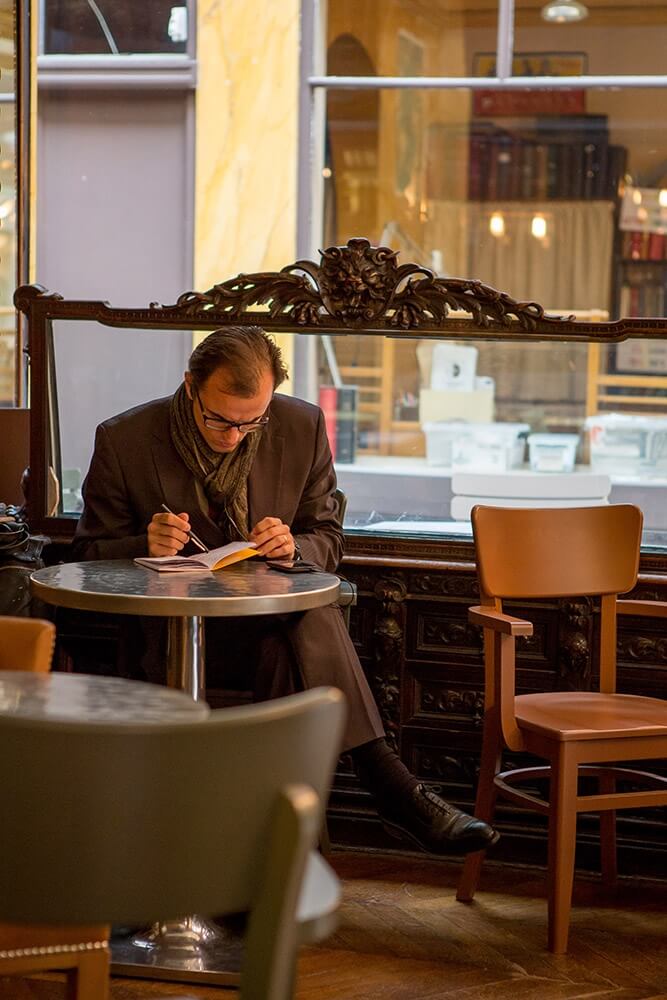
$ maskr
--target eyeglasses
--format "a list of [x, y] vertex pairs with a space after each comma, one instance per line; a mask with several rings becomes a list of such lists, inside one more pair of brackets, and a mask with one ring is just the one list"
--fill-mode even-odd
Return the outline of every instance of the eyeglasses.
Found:
[[205, 427], [223, 432], [229, 431], [236, 428], [241, 434], [246, 434], [259, 430], [269, 422], [269, 416], [266, 415], [252, 421], [240, 422], [231, 421], [219, 415], [209, 416], [205, 413], [198, 391], [195, 390], [196, 399], [200, 408], [202, 417]]

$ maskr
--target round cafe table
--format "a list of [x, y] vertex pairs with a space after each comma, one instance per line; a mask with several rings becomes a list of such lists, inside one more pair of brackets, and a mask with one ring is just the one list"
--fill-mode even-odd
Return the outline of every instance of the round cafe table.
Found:
[[62, 607], [100, 612], [167, 617], [169, 635], [167, 661], [168, 685], [186, 691], [196, 700], [203, 698], [205, 691], [205, 664], [203, 619], [208, 616], [233, 617], [279, 614], [308, 610], [335, 602], [339, 595], [340, 580], [336, 575], [322, 572], [290, 574], [272, 570], [259, 559], [248, 559], [216, 572], [167, 573], [157, 571], [137, 565], [130, 560], [94, 561], [59, 565], [36, 571], [31, 576], [32, 591], [42, 600]]
[[[32, 591], [41, 599], [57, 606], [88, 611], [167, 617], [168, 624], [167, 681], [174, 694], [187, 692], [195, 704], [204, 700], [206, 684], [203, 618], [210, 616], [240, 617], [298, 612], [331, 604], [339, 598], [340, 582], [336, 575], [320, 572], [290, 574], [274, 570], [258, 559], [248, 559], [216, 572], [161, 573], [126, 560], [94, 561], [59, 565], [36, 571], [31, 576]], [[124, 941], [112, 941], [112, 972], [182, 981], [237, 985], [240, 960], [238, 937], [222, 934], [216, 925], [196, 915], [177, 921], [164, 922], [153, 926], [148, 932]]]
[[0, 675], [0, 714], [18, 716], [34, 720], [65, 721], [124, 724], [190, 722], [205, 718], [210, 713], [206, 702], [196, 702], [184, 693], [157, 685], [120, 678], [92, 675], [61, 673], [40, 673], [21, 670], [1, 670]]

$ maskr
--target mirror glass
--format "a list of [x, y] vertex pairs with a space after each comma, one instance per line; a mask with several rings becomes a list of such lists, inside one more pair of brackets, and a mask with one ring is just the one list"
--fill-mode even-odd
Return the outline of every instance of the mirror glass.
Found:
[[[279, 340], [286, 359], [298, 353], [297, 339], [317, 349], [317, 379], [312, 393], [322, 408], [339, 484], [348, 496], [346, 529], [355, 533], [412, 534], [469, 538], [471, 505], [496, 499], [513, 506], [585, 505], [603, 502], [633, 502], [645, 511], [645, 545], [667, 548], [667, 378], [653, 374], [664, 362], [664, 341], [638, 340], [612, 346], [559, 343], [513, 343], [443, 340], [431, 337], [399, 339], [349, 334], [338, 338], [284, 333]], [[90, 462], [96, 424], [129, 408], [173, 392], [180, 383], [193, 344], [205, 334], [188, 331], [116, 329], [95, 323], [64, 320], [53, 323], [52, 413], [52, 465], [59, 493], [52, 512], [76, 517], [81, 509], [81, 484]]]

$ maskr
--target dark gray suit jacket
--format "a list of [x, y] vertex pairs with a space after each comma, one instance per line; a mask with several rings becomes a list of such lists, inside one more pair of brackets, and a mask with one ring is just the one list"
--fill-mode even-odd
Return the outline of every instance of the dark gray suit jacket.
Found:
[[[85, 505], [71, 549], [75, 560], [129, 558], [147, 555], [147, 526], [163, 502], [175, 512], [188, 511], [193, 531], [212, 549], [225, 541], [217, 525], [201, 510], [193, 477], [174, 448], [169, 431], [170, 397], [149, 402], [105, 421], [97, 429], [94, 453], [83, 487]], [[277, 517], [290, 526], [304, 558], [331, 572], [335, 570], [343, 554], [343, 538], [333, 494], [336, 481], [322, 414], [317, 407], [298, 399], [278, 394], [270, 402], [270, 421], [264, 430], [248, 481], [249, 527], [268, 515]]]

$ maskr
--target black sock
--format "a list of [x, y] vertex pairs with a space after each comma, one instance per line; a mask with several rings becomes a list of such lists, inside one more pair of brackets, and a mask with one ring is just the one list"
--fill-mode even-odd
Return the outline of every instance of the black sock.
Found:
[[379, 804], [395, 804], [398, 799], [409, 799], [414, 789], [419, 783], [388, 744], [383, 737], [361, 745], [350, 751], [357, 773], [362, 784], [372, 794]]

